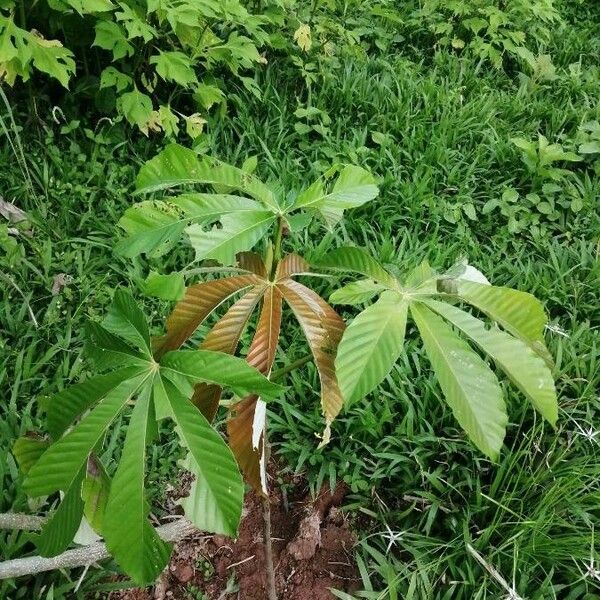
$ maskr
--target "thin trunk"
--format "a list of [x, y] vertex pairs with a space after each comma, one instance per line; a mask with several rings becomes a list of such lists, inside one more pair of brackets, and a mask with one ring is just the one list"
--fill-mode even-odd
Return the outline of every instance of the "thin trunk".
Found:
[[267, 580], [267, 588], [268, 600], [277, 600], [277, 595], [275, 583], [275, 572], [273, 559], [273, 555], [271, 531], [271, 521], [270, 502], [268, 496], [264, 496], [262, 500], [263, 504], [264, 538], [265, 561], [265, 565]]

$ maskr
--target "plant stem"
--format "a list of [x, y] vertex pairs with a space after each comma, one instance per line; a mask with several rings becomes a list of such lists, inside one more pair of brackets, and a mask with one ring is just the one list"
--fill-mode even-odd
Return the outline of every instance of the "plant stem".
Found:
[[281, 259], [282, 249], [282, 242], [284, 221], [283, 217], [279, 216], [278, 218], [276, 231], [274, 241], [273, 260], [272, 275], [274, 275], [278, 264]]
[[301, 358], [296, 360], [289, 364], [277, 370], [272, 372], [270, 379], [272, 381], [276, 381], [280, 379], [285, 375], [303, 366], [309, 362], [312, 358], [312, 353]]
[[[272, 538], [271, 529], [271, 515], [269, 495], [267, 489], [262, 497], [263, 511], [264, 541], [263, 539], [265, 554], [265, 565], [267, 580], [267, 588], [268, 600], [277, 600], [277, 595], [275, 581], [275, 572], [273, 558]], [[264, 469], [267, 469], [270, 457], [270, 446], [268, 441], [267, 428], [267, 420], [265, 416], [265, 424], [263, 436]]]

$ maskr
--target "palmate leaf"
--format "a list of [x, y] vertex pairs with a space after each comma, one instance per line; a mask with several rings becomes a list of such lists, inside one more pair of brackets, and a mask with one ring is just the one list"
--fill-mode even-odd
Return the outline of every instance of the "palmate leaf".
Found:
[[123, 239], [117, 244], [115, 251], [127, 257], [134, 257], [142, 253], [146, 253], [151, 256], [158, 257], [163, 255], [175, 246], [181, 237], [189, 221], [188, 217], [180, 210], [168, 203], [151, 201], [144, 201], [128, 208], [117, 224], [126, 231], [127, 237]]
[[145, 448], [150, 406], [151, 388], [147, 381], [137, 399], [131, 416], [121, 460], [113, 479], [104, 517], [102, 531], [108, 548], [119, 564], [135, 581], [142, 584], [153, 582], [167, 563], [170, 552], [170, 546], [161, 540], [155, 530], [148, 521], [148, 507], [144, 492]]
[[497, 378], [484, 361], [440, 318], [422, 304], [415, 302], [410, 305], [411, 314], [418, 328], [424, 343], [425, 349], [443, 392], [445, 398], [458, 422], [481, 451], [492, 459], [496, 459], [502, 446], [508, 419], [505, 405]]
[[[483, 360], [446, 322], [450, 323], [473, 342], [502, 369], [549, 423], [556, 425], [558, 407], [555, 389], [549, 366], [551, 359], [543, 340], [543, 331], [546, 318], [541, 304], [531, 295], [515, 290], [491, 286], [483, 274], [463, 261], [439, 276], [425, 261], [409, 274], [403, 286], [397, 281], [368, 283], [365, 295], [378, 293], [377, 284], [389, 289], [383, 292], [380, 300], [358, 315], [346, 331], [339, 346], [336, 367], [345, 400], [355, 400], [365, 395], [386, 376], [400, 350], [389, 345], [393, 343], [384, 315], [377, 312], [384, 299], [395, 297], [399, 320], [404, 319], [407, 304], [423, 339], [426, 350], [446, 398], [460, 424], [477, 446], [490, 457], [495, 458], [501, 447], [507, 420], [505, 407], [497, 379]], [[331, 253], [324, 260], [336, 268], [342, 268], [373, 276], [376, 269], [370, 260], [353, 251], [349, 260], [344, 249], [342, 254]], [[453, 304], [461, 300], [470, 303], [496, 321], [503, 329], [491, 327]], [[352, 303], [363, 298], [361, 289], [351, 284], [333, 296], [334, 300]], [[373, 359], [377, 368], [363, 368], [370, 365]], [[369, 348], [376, 359], [370, 358]]]
[[368, 394], [388, 375], [403, 349], [408, 305], [407, 301], [394, 292], [383, 293], [378, 301], [359, 314], [348, 327], [339, 346], [336, 361], [337, 376], [344, 399], [348, 402], [355, 402]]
[[139, 193], [145, 193], [162, 190], [187, 184], [205, 184], [221, 186], [234, 190], [242, 191], [271, 209], [277, 211], [278, 207], [272, 191], [256, 177], [244, 171], [211, 158], [201, 158], [192, 150], [176, 144], [171, 144], [155, 157], [146, 163], [139, 172], [136, 182], [136, 186]]
[[329, 298], [330, 303], [335, 304], [355, 305], [362, 304], [370, 300], [375, 296], [386, 290], [386, 287], [370, 279], [365, 279], [352, 282], [333, 292]]
[[464, 311], [454, 306], [434, 300], [426, 300], [425, 304], [465, 334], [479, 346], [482, 350], [494, 360], [533, 404], [546, 420], [554, 426], [558, 417], [556, 393], [551, 373], [544, 360], [522, 341], [498, 329], [487, 328], [483, 322]]
[[221, 216], [234, 213], [237, 214], [247, 212], [259, 212], [265, 208], [260, 203], [247, 198], [233, 195], [221, 194], [191, 193], [187, 193], [172, 198], [168, 198], [168, 202], [179, 208], [184, 213], [187, 218], [200, 223], [209, 223], [218, 220]]
[[84, 505], [81, 495], [81, 488], [83, 477], [83, 469], [81, 469], [64, 495], [60, 503], [45, 523], [39, 535], [33, 538], [41, 555], [47, 557], [53, 556], [64, 551], [72, 541], [80, 525], [83, 514]]
[[[238, 395], [260, 394], [267, 399], [273, 399], [282, 390], [245, 361], [222, 353], [205, 351], [173, 351], [165, 354], [159, 364], [149, 353], [148, 328], [142, 313], [128, 293], [118, 290], [104, 325], [94, 324], [90, 346], [99, 341], [91, 356], [98, 356], [105, 368], [114, 367], [116, 355], [121, 358], [121, 367], [107, 374], [94, 377], [57, 395], [49, 403], [49, 422], [55, 441], [30, 468], [23, 487], [32, 496], [49, 495], [60, 490], [64, 497], [37, 540], [41, 552], [50, 555], [64, 550], [73, 538], [85, 513], [94, 528], [104, 536], [108, 547], [116, 560], [138, 584], [146, 584], [152, 581], [166, 565], [170, 548], [160, 540], [147, 519], [149, 511], [144, 495], [145, 446], [157, 435], [156, 418], [173, 417], [192, 453], [200, 489], [194, 491], [196, 514], [191, 516], [209, 531], [235, 532], [241, 511], [241, 477], [230, 450], [188, 399], [195, 383], [202, 382], [229, 387]], [[127, 407], [134, 404], [124, 446], [114, 480], [110, 486], [103, 467], [92, 453], [99, 449], [115, 418]], [[105, 362], [104, 351], [112, 356]], [[23, 458], [32, 453], [22, 451]]]
[[230, 356], [224, 353], [201, 350], [181, 350], [167, 353], [161, 360], [161, 374], [172, 381], [177, 380], [177, 376], [183, 376], [194, 382], [200, 381], [230, 388], [236, 395], [243, 396], [256, 393], [269, 400], [277, 398], [282, 392], [281, 386], [271, 382], [263, 376], [243, 359]]

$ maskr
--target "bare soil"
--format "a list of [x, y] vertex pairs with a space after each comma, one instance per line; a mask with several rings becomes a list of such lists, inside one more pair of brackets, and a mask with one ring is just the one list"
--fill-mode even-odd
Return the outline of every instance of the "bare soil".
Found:
[[[324, 489], [314, 501], [300, 483], [296, 482], [288, 494], [278, 489], [271, 491], [272, 538], [278, 596], [280, 600], [332, 600], [331, 588], [351, 593], [359, 588], [359, 576], [352, 550], [355, 540], [346, 520], [338, 508], [348, 490], [342, 485], [334, 490]], [[177, 544], [174, 550], [170, 564], [153, 589], [115, 591], [109, 596], [111, 600], [267, 600], [263, 539], [262, 499], [252, 492], [247, 495], [239, 535], [236, 540], [222, 536], [197, 534]]]

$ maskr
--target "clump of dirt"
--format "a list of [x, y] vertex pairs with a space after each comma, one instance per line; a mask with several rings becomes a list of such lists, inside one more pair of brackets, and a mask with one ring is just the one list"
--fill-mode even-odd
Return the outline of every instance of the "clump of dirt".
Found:
[[[347, 493], [347, 487], [340, 485], [332, 492], [324, 488], [315, 501], [298, 485], [289, 498], [278, 490], [273, 491], [270, 498], [273, 549], [278, 597], [282, 600], [332, 600], [331, 587], [351, 593], [359, 588], [359, 577], [352, 550], [355, 540], [347, 522], [338, 508]], [[252, 492], [247, 495], [238, 538], [234, 540], [223, 536], [194, 535], [176, 545], [169, 567], [162, 575], [154, 589], [121, 591], [110, 596], [111, 600], [172, 600], [201, 598], [200, 591], [208, 600], [265, 600], [267, 596], [263, 536], [263, 510], [261, 498]]]

